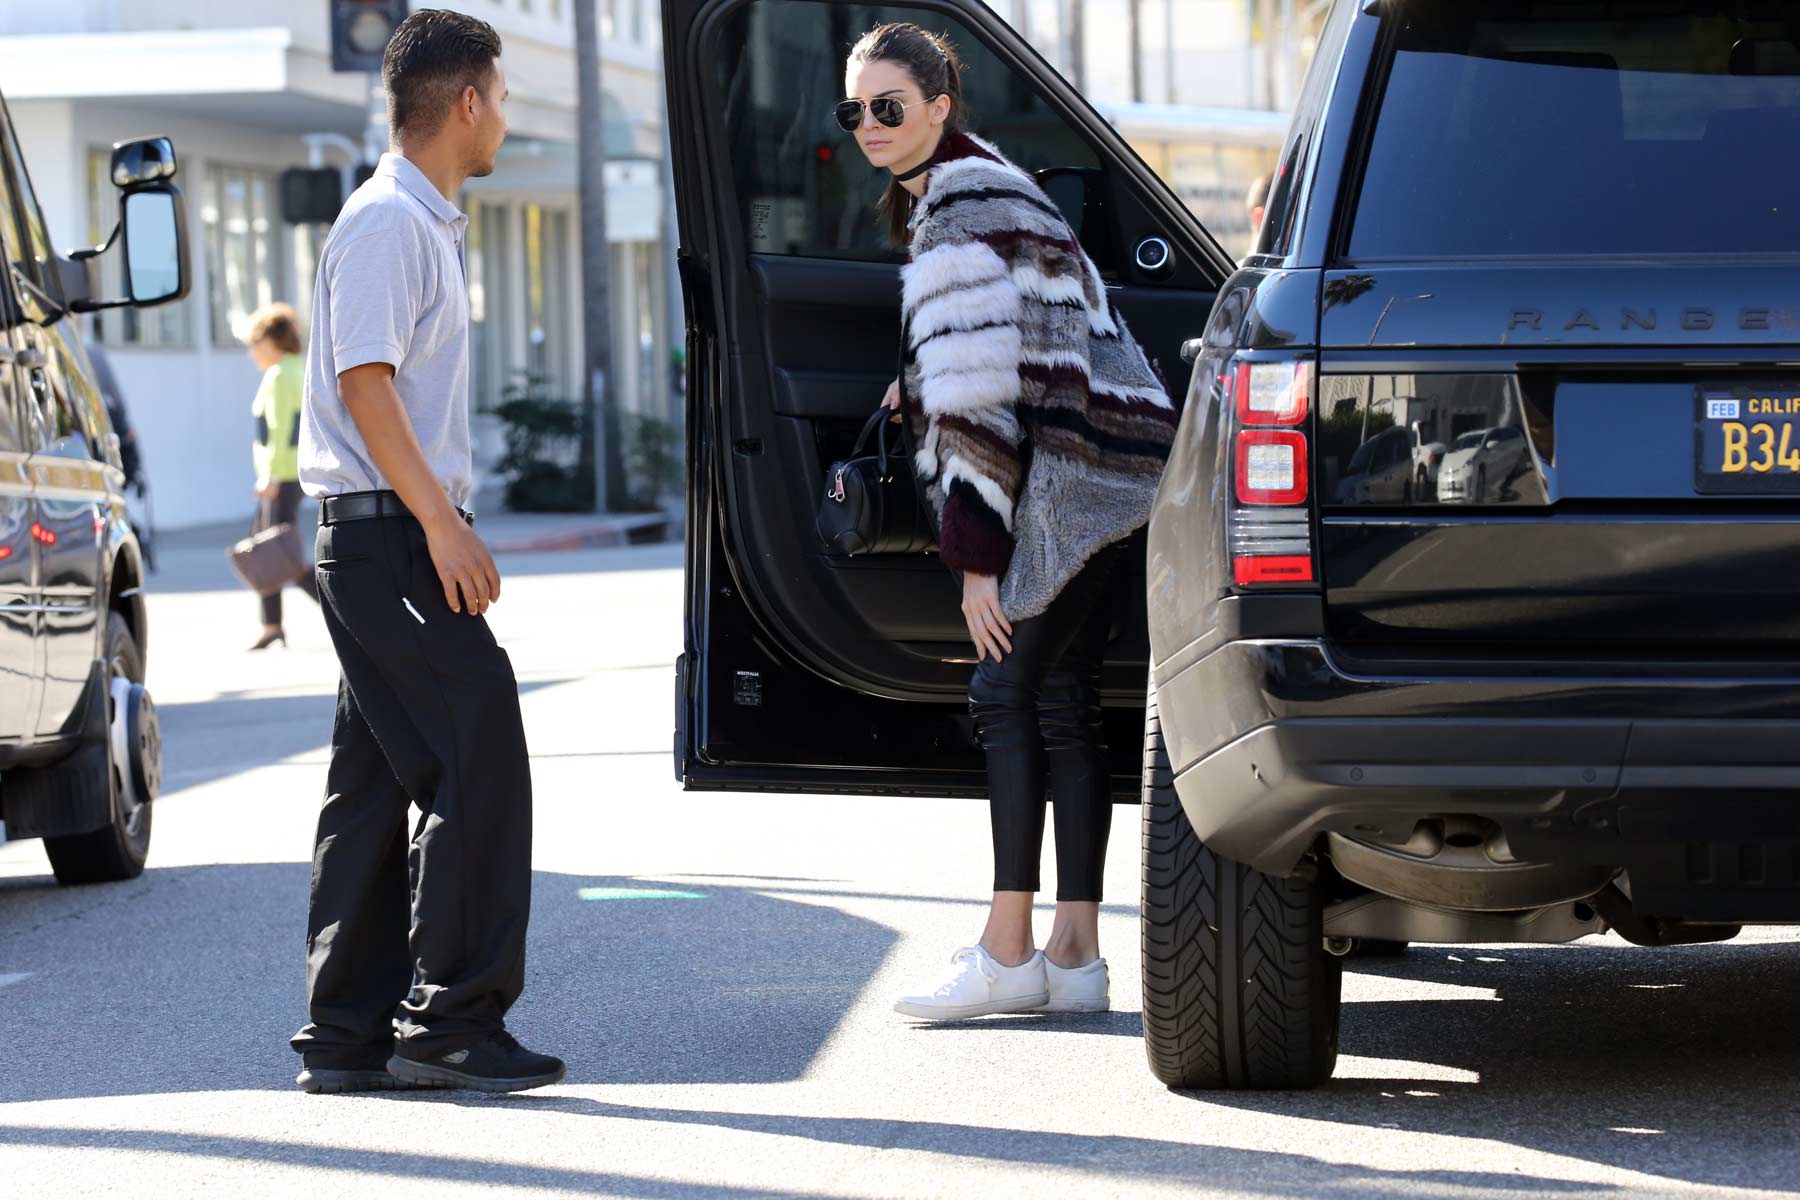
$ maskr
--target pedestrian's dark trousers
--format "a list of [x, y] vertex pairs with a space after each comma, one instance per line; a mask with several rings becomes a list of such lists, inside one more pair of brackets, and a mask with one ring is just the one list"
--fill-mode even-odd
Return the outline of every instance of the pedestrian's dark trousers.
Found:
[[[392, 516], [325, 524], [318, 532], [316, 568], [325, 620], [342, 668], [326, 791], [314, 851], [307, 952], [309, 1023], [292, 1039], [295, 1049], [350, 1063], [385, 1058], [390, 1045], [413, 1057], [452, 1052], [497, 1030], [523, 987], [530, 895], [531, 781], [515, 676], [484, 618], [450, 610], [421, 526], [410, 517]], [[408, 839], [408, 801], [422, 814]]]
[[987, 658], [977, 668], [969, 692], [970, 708], [987, 763], [995, 866], [994, 891], [1038, 891], [1047, 790], [1053, 797], [1058, 901], [1100, 901], [1112, 810], [1109, 775], [1098, 690], [1099, 677], [1113, 614], [1108, 585], [1122, 554], [1115, 545], [1095, 556], [1040, 616], [1013, 622], [1012, 651], [997, 662]]
[[[279, 483], [276, 497], [260, 499], [251, 530], [252, 535], [284, 523], [297, 524], [302, 488], [298, 480]], [[264, 626], [281, 626], [283, 617], [282, 592], [278, 590], [260, 598]], [[314, 575], [309, 572], [293, 582], [316, 603], [320, 599]]]

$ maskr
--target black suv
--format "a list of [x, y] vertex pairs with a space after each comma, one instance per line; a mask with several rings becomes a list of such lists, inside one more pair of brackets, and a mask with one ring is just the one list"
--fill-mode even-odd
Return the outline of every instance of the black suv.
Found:
[[[122, 195], [119, 223], [106, 246], [55, 254], [4, 103], [0, 101], [0, 254], [9, 269], [0, 272], [0, 815], [6, 840], [42, 837], [56, 876], [62, 884], [119, 880], [141, 873], [150, 841], [151, 809], [160, 777], [161, 750], [154, 708], [143, 686], [147, 624], [142, 594], [143, 556], [127, 515], [119, 444], [72, 321], [73, 315], [126, 305], [145, 307], [180, 299], [189, 289], [187, 245], [173, 146], [162, 137], [119, 144], [111, 157], [111, 179]], [[101, 299], [97, 267], [116, 241], [120, 247], [120, 299]]]
[[977, 126], [1050, 185], [1139, 339], [1166, 367], [1193, 362], [1182, 428], [1109, 652], [1107, 699], [1119, 790], [1142, 783], [1144, 1031], [1153, 1073], [1173, 1087], [1310, 1087], [1336, 1062], [1341, 955], [1410, 942], [1565, 941], [1609, 929], [1645, 945], [1725, 939], [1743, 922], [1800, 919], [1800, 372], [1800, 18], [1771, 0], [1656, 0], [1630, 9], [1554, 0], [1340, 0], [1331, 10], [1279, 161], [1256, 253], [1233, 265], [1181, 204], [1018, 36], [972, 0], [864, 7], [790, 0], [671, 0], [664, 9], [690, 355], [689, 633], [677, 680], [677, 770], [689, 786], [979, 794], [980, 765], [961, 700], [972, 662], [952, 580], [929, 557], [833, 559], [816, 543], [810, 518], [824, 465], [841, 452], [893, 373], [899, 287], [869, 211], [880, 181], [828, 130], [845, 48], [876, 18], [946, 25], [964, 51]]

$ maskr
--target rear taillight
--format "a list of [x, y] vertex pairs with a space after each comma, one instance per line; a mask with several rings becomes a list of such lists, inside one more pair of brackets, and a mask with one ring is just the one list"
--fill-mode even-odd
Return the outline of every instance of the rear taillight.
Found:
[[1256, 429], [1241, 431], [1236, 437], [1235, 492], [1239, 503], [1247, 505], [1300, 505], [1307, 499], [1308, 489], [1306, 436], [1298, 431]]
[[1238, 423], [1249, 426], [1294, 426], [1305, 422], [1310, 406], [1310, 363], [1290, 361], [1276, 362], [1238, 362], [1234, 389]]
[[1243, 588], [1309, 586], [1316, 581], [1311, 539], [1310, 471], [1307, 429], [1313, 389], [1313, 367], [1310, 359], [1286, 358], [1272, 361], [1236, 361], [1227, 372], [1233, 383], [1231, 417], [1233, 506], [1228, 535], [1235, 585]]

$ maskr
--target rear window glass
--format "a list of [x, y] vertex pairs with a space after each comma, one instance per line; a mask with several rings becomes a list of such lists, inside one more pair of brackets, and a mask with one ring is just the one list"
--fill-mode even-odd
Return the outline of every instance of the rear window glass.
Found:
[[1800, 13], [1787, 5], [1748, 0], [1656, 0], [1616, 16], [1620, 6], [1562, 0], [1469, 4], [1461, 0], [1409, 0], [1397, 6], [1402, 21], [1349, 243], [1352, 260], [1589, 255], [1800, 253]]

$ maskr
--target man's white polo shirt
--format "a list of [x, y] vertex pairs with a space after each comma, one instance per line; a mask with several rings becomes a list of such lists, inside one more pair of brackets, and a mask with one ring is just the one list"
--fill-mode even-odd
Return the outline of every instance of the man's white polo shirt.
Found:
[[383, 156], [373, 176], [350, 197], [331, 230], [321, 254], [313, 305], [299, 448], [300, 476], [305, 492], [313, 497], [391, 488], [375, 464], [339, 393], [338, 374], [377, 361], [394, 366], [394, 383], [428, 463], [455, 505], [468, 508], [472, 471], [469, 425], [469, 311], [461, 248], [468, 220], [409, 160], [391, 152]]

